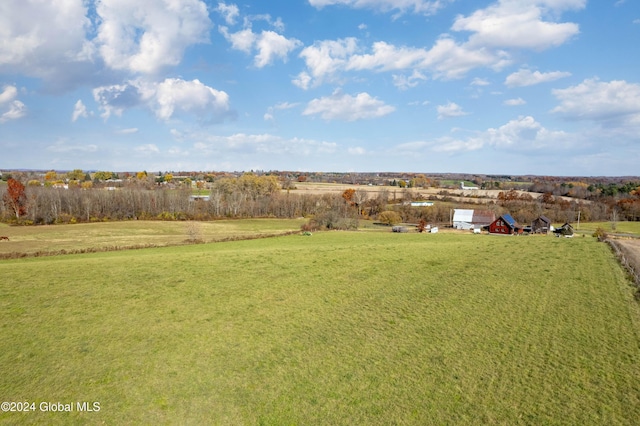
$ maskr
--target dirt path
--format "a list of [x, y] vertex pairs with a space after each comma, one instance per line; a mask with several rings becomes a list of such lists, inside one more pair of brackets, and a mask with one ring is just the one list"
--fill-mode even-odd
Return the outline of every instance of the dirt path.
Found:
[[636, 272], [636, 273], [640, 273], [640, 239], [616, 239], [616, 242], [620, 247], [628, 261]]

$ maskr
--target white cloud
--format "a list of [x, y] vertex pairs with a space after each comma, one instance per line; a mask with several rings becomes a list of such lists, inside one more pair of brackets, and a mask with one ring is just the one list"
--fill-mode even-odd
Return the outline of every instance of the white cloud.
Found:
[[597, 79], [586, 79], [581, 84], [564, 89], [556, 89], [551, 92], [561, 103], [551, 111], [574, 120], [591, 120], [604, 123], [611, 122], [635, 126], [640, 125], [640, 88], [640, 84], [629, 83], [623, 80], [616, 80], [608, 82], [602, 82]]
[[264, 120], [267, 121], [273, 120], [275, 119], [274, 115], [273, 115], [275, 111], [281, 110], [285, 110], [293, 108], [298, 106], [298, 103], [281, 102], [275, 105], [268, 107], [267, 111], [264, 115]]
[[505, 51], [495, 51], [479, 46], [473, 46], [468, 43], [460, 44], [451, 39], [446, 37], [441, 37], [429, 51], [429, 55], [422, 65], [433, 70], [436, 77], [450, 79], [462, 77], [473, 68], [488, 67], [498, 71], [512, 62]]
[[15, 86], [11, 86], [7, 85], [3, 89], [2, 93], [0, 93], [0, 105], [7, 103], [14, 100], [17, 96], [17, 89]]
[[393, 84], [401, 90], [406, 90], [410, 88], [416, 87], [421, 81], [427, 80], [427, 77], [418, 70], [414, 70], [412, 74], [408, 76], [402, 75], [393, 75]]
[[121, 116], [125, 109], [133, 108], [143, 103], [142, 95], [136, 82], [131, 82], [126, 84], [103, 86], [93, 89], [93, 94], [94, 100], [98, 103], [99, 107], [102, 112], [101, 116], [106, 120], [112, 115]]
[[574, 136], [560, 131], [551, 131], [545, 128], [531, 116], [523, 116], [509, 122], [498, 128], [492, 128], [463, 139], [448, 137], [443, 138], [435, 142], [432, 149], [438, 152], [450, 152], [479, 150], [484, 147], [496, 147], [510, 151], [530, 152], [539, 151], [544, 148], [551, 148], [558, 149], [571, 146], [574, 142]]
[[[435, 78], [453, 79], [461, 77], [472, 69], [479, 67], [488, 67], [498, 70], [510, 63], [505, 52], [495, 52], [482, 48], [471, 48], [465, 44], [458, 44], [452, 38], [442, 37], [429, 49], [402, 46], [398, 47], [385, 42], [377, 42], [372, 45], [370, 53], [361, 53], [356, 38], [349, 38], [332, 41], [328, 40], [317, 42], [303, 50], [300, 55], [305, 61], [307, 69], [304, 75], [307, 79], [303, 81], [299, 78], [293, 82], [300, 87], [308, 88], [312, 83], [316, 85], [328, 81], [335, 81], [340, 72], [369, 70], [378, 72], [412, 70], [413, 84], [422, 76], [426, 78], [423, 71], [431, 71]], [[395, 79], [399, 86], [406, 86], [407, 80]]]
[[144, 144], [146, 145], [141, 145], [134, 148], [134, 150], [138, 153], [145, 155], [155, 154], [160, 153], [160, 149], [154, 144]]
[[348, 6], [354, 8], [367, 8], [387, 12], [393, 10], [397, 10], [401, 13], [408, 12], [412, 12], [420, 14], [431, 15], [435, 13], [452, 0], [435, 0], [431, 1], [427, 0], [309, 0], [309, 3], [316, 8], [322, 8], [327, 6], [336, 5]]
[[237, 5], [233, 4], [228, 5], [222, 2], [219, 2], [215, 10], [219, 13], [224, 17], [225, 21], [228, 25], [234, 25], [239, 15], [239, 9]]
[[252, 50], [255, 42], [258, 36], [253, 32], [251, 28], [247, 28], [233, 33], [229, 33], [227, 27], [220, 27], [219, 29], [220, 33], [224, 36], [227, 41], [230, 42], [233, 49], [242, 51], [249, 54]]
[[255, 57], [255, 62], [256, 67], [261, 68], [272, 63], [277, 58], [279, 58], [286, 62], [289, 53], [303, 44], [298, 39], [288, 39], [283, 36], [272, 31], [263, 31], [255, 43], [259, 53]]
[[299, 73], [297, 77], [292, 80], [292, 83], [296, 86], [304, 90], [307, 90], [310, 86], [312, 79], [312, 78], [308, 73], [303, 71], [304, 72]]
[[517, 98], [513, 99], [509, 99], [504, 101], [504, 104], [508, 106], [516, 106], [525, 105], [526, 103], [526, 101], [521, 98]]
[[305, 47], [301, 52], [299, 56], [304, 59], [309, 72], [302, 72], [293, 83], [302, 88], [308, 88], [314, 79], [316, 84], [321, 83], [346, 67], [348, 59], [357, 49], [357, 39], [350, 37], [345, 39], [317, 41], [311, 46]]
[[31, 0], [3, 0], [0, 4], [0, 72], [18, 73], [47, 79], [51, 85], [52, 80], [71, 80], [80, 78], [93, 54], [92, 44], [86, 40], [86, 34], [92, 25], [87, 16], [87, 7], [82, 0], [51, 1]]
[[450, 102], [445, 105], [441, 105], [437, 106], [438, 120], [442, 120], [442, 119], [461, 116], [468, 115], [468, 113], [464, 111], [457, 103]]
[[508, 87], [518, 87], [529, 86], [552, 81], [571, 76], [571, 72], [564, 72], [558, 71], [543, 73], [536, 71], [533, 72], [528, 69], [520, 69], [520, 70], [511, 74], [506, 78], [505, 83]]
[[512, 0], [502, 0], [484, 9], [478, 10], [468, 17], [458, 16], [451, 29], [455, 31], [468, 31], [473, 32], [469, 39], [469, 45], [474, 46], [505, 48], [525, 48], [537, 50], [541, 50], [560, 45], [579, 33], [579, 26], [574, 23], [558, 23], [543, 20], [543, 15], [548, 15], [547, 11], [558, 13], [565, 9], [584, 7], [585, 1], [539, 0], [530, 1]]
[[258, 68], [262, 68], [273, 63], [275, 59], [280, 58], [283, 62], [287, 61], [289, 53], [302, 45], [302, 42], [294, 38], [288, 39], [282, 35], [272, 31], [263, 31], [259, 34], [254, 33], [251, 28], [246, 28], [234, 33], [229, 33], [227, 27], [222, 27], [218, 30], [231, 44], [234, 49], [249, 53], [257, 49], [257, 53], [254, 59], [254, 65]]
[[98, 151], [98, 146], [94, 144], [69, 144], [63, 140], [58, 140], [55, 144], [47, 146], [46, 150], [51, 152], [64, 153], [78, 152], [83, 153], [92, 153]]
[[192, 44], [208, 42], [208, 33], [212, 25], [208, 15], [206, 4], [200, 0], [141, 0], [133, 1], [111, 0], [103, 0], [97, 4], [96, 11], [99, 16], [96, 41], [101, 55], [107, 65], [113, 69], [130, 71], [137, 73], [155, 73], [166, 66], [175, 66], [180, 62], [185, 50]]
[[[411, 70], [416, 77], [430, 71], [435, 79], [453, 79], [462, 77], [473, 69], [483, 67], [499, 71], [512, 62], [510, 55], [505, 49], [525, 48], [541, 50], [560, 45], [579, 33], [578, 25], [574, 23], [557, 23], [548, 19], [568, 9], [578, 9], [585, 6], [585, 0], [500, 0], [486, 8], [478, 10], [469, 16], [457, 16], [451, 28], [455, 32], [470, 32], [469, 40], [462, 42], [457, 41], [447, 34], [442, 34], [430, 48], [399, 46], [383, 41], [374, 42], [368, 51], [359, 47], [356, 38], [318, 41], [303, 50], [300, 56], [305, 61], [306, 69], [292, 82], [304, 89], [326, 82], [335, 82], [342, 72], [367, 70], [379, 72]], [[354, 0], [312, 0], [311, 5], [318, 7], [339, 4], [355, 7], [374, 7], [380, 9], [392, 9], [405, 10], [411, 6], [424, 5], [429, 2], [408, 1], [404, 2]], [[401, 88], [413, 87], [419, 78], [411, 80], [399, 74], [394, 74], [394, 84]], [[541, 76], [545, 78], [561, 78], [551, 74]], [[484, 80], [477, 80], [476, 84], [484, 84]]]
[[490, 82], [488, 80], [480, 78], [474, 78], [472, 82], [470, 84], [473, 86], [486, 86], [490, 85]]
[[366, 152], [365, 148], [359, 147], [351, 147], [349, 148], [348, 148], [347, 152], [352, 155], [362, 155], [366, 154]]
[[202, 122], [219, 121], [229, 114], [229, 98], [226, 92], [217, 90], [205, 85], [198, 80], [187, 81], [180, 79], [166, 79], [160, 83], [146, 82], [139, 80], [120, 85], [105, 86], [94, 89], [94, 98], [103, 112], [101, 116], [107, 120], [112, 114], [120, 115], [127, 109], [142, 105], [152, 110], [158, 119], [166, 121], [172, 118], [178, 113], [187, 113], [195, 115]]
[[223, 116], [229, 111], [229, 96], [223, 91], [219, 91], [205, 85], [198, 80], [187, 81], [179, 79], [166, 79], [155, 87], [155, 93], [152, 99], [152, 105], [157, 117], [163, 120], [169, 120], [177, 110], [195, 114], [197, 116], [209, 119]]
[[237, 133], [232, 135], [226, 136], [207, 134], [191, 134], [184, 136], [188, 139], [198, 141], [193, 144], [193, 148], [203, 156], [226, 157], [230, 155], [235, 156], [239, 154], [282, 155], [302, 156], [331, 155], [337, 151], [338, 145], [332, 142], [301, 138], [283, 138], [279, 136], [270, 134], [253, 134]]
[[308, 104], [302, 115], [320, 115], [323, 119], [330, 120], [337, 120], [352, 121], [382, 117], [391, 113], [395, 110], [395, 107], [387, 105], [383, 102], [377, 99], [372, 97], [366, 92], [360, 93], [355, 96], [344, 94], [339, 91], [335, 91], [331, 96], [312, 100]]
[[74, 110], [72, 114], [72, 122], [76, 122], [80, 117], [86, 118], [88, 117], [88, 113], [86, 107], [82, 101], [83, 100], [79, 100], [75, 103], [74, 108]]
[[124, 128], [126, 129], [121, 129], [115, 132], [118, 134], [133, 134], [138, 133], [139, 129], [137, 128]]
[[23, 117], [26, 115], [27, 111], [25, 104], [18, 100], [14, 100], [9, 104], [8, 109], [0, 115], [0, 123], [4, 123], [11, 120], [15, 120]]
[[15, 86], [6, 85], [0, 94], [0, 124], [11, 120], [15, 120], [24, 117], [28, 110], [22, 101], [16, 99], [18, 91]]

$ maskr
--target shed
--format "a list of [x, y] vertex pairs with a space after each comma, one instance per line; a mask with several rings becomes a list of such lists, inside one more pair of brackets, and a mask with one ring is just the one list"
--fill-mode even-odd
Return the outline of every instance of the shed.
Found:
[[551, 229], [551, 220], [545, 216], [541, 215], [531, 223], [531, 232], [535, 234], [536, 233], [540, 233], [547, 234]]
[[574, 231], [572, 225], [568, 223], [563, 224], [560, 228], [558, 228], [553, 231], [555, 235], [559, 237], [562, 236], [569, 237], [573, 237]]
[[508, 235], [518, 234], [522, 232], [522, 228], [510, 214], [504, 214], [494, 221], [489, 225], [489, 233], [493, 234], [497, 234]]

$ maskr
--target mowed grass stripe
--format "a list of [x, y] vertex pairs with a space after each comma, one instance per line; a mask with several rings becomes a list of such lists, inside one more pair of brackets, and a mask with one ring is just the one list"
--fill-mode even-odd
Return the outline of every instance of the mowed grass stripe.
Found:
[[0, 262], [0, 396], [2, 400], [101, 401], [100, 413], [0, 413], [0, 419], [21, 422], [159, 423], [174, 422], [228, 424], [596, 424], [633, 424], [640, 416], [640, 389], [638, 307], [623, 273], [606, 246], [591, 238], [513, 237], [336, 232], [250, 241], [6, 261]]

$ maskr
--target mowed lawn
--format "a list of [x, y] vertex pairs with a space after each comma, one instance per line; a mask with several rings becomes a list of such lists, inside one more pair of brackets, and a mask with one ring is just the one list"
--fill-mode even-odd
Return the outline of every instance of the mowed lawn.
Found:
[[592, 238], [510, 237], [475, 235], [360, 232], [324, 232], [309, 237], [296, 235], [258, 240], [0, 261], [0, 400], [75, 403], [79, 401], [100, 402], [99, 413], [0, 413], [0, 422], [20, 424], [261, 424], [284, 425], [498, 424], [636, 424], [640, 418], [640, 312], [631, 287], [607, 246]]

